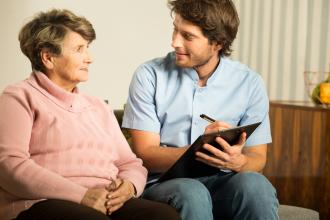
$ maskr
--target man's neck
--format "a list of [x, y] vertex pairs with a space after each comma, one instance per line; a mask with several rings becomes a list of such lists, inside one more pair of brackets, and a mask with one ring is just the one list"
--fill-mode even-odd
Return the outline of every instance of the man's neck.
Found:
[[194, 68], [197, 73], [199, 77], [199, 83], [198, 83], [200, 87], [204, 87], [206, 84], [208, 79], [209, 79], [216, 69], [220, 61], [220, 57], [216, 56], [214, 57], [213, 57], [206, 63], [200, 66], [194, 67]]

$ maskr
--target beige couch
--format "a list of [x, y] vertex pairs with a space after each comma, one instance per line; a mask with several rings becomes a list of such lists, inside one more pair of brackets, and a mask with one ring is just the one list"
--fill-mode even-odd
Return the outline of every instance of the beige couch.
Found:
[[[279, 216], [281, 220], [318, 220], [319, 218], [319, 214], [317, 211], [300, 207], [284, 205], [280, 205], [278, 210]], [[119, 124], [121, 125], [122, 121], [123, 114], [123, 110], [115, 110], [114, 112]], [[129, 133], [126, 129], [122, 128], [122, 131], [125, 137], [129, 143], [131, 142]]]

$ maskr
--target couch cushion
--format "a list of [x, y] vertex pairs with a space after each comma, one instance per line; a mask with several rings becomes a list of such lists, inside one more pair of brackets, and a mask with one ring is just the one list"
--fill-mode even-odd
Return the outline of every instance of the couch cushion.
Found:
[[316, 211], [309, 209], [300, 207], [284, 205], [280, 205], [278, 211], [280, 219], [281, 220], [318, 220], [319, 218], [319, 213]]

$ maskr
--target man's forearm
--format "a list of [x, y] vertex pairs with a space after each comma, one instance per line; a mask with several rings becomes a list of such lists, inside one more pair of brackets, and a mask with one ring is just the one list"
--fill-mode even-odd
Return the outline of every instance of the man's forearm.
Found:
[[254, 153], [244, 153], [243, 155], [242, 153], [241, 163], [242, 165], [236, 170], [234, 171], [239, 172], [250, 171], [261, 172], [264, 168], [266, 161], [266, 159], [262, 155]]
[[147, 168], [149, 172], [163, 172], [165, 171], [175, 163], [182, 154], [186, 151], [187, 147], [181, 147], [179, 148], [175, 147], [171, 147], [153, 146], [155, 147], [150, 147], [147, 152], [139, 153], [138, 151], [136, 152], [137, 156], [141, 158], [143, 161], [143, 165]]

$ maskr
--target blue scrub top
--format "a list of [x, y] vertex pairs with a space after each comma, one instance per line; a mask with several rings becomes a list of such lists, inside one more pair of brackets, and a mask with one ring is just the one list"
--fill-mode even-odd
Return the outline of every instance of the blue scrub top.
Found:
[[199, 77], [196, 71], [191, 68], [181, 68], [175, 64], [175, 53], [171, 52], [166, 57], [154, 59], [139, 66], [135, 72], [130, 85], [129, 94], [123, 120], [122, 126], [128, 128], [159, 133], [160, 137], [161, 145], [175, 146], [178, 147], [189, 145], [197, 139], [199, 135], [203, 134], [208, 122], [201, 118], [199, 114], [205, 114], [217, 120], [225, 121], [233, 126], [244, 125], [261, 121], [261, 124], [248, 139], [245, 145], [246, 147], [269, 143], [271, 142], [271, 137], [268, 112], [269, 110], [269, 102], [265, 88], [261, 77], [245, 65], [225, 57], [222, 57], [215, 71], [208, 80], [206, 86], [202, 87], [198, 86]]

